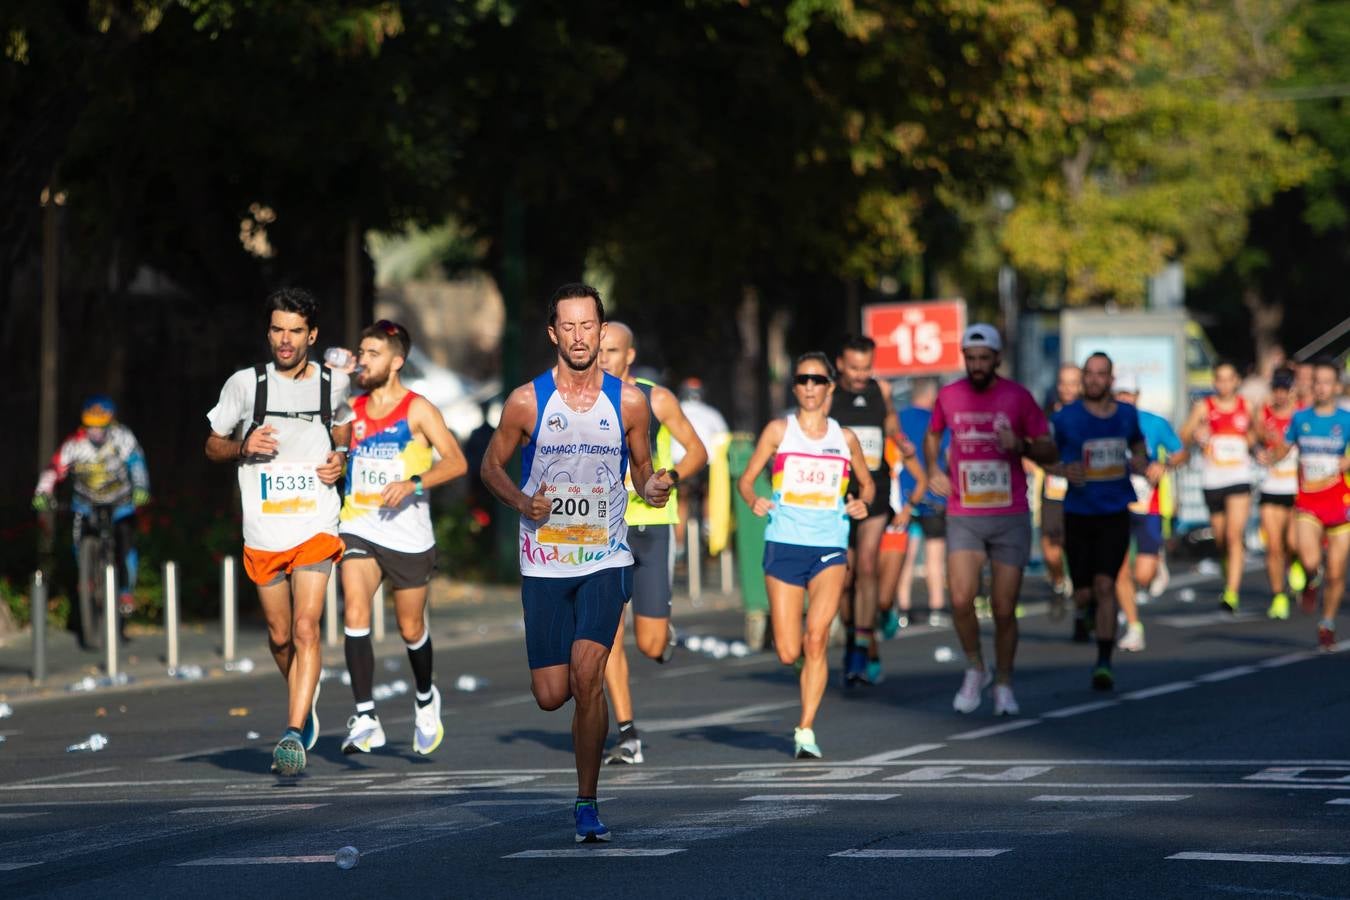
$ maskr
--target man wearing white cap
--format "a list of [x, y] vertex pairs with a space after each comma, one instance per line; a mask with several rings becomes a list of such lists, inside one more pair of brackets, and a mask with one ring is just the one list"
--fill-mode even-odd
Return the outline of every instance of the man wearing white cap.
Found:
[[[1135, 551], [1133, 569], [1128, 558], [1122, 565], [1116, 581], [1117, 601], [1127, 620], [1126, 634], [1117, 642], [1121, 650], [1137, 652], [1145, 648], [1144, 629], [1139, 617], [1138, 606], [1148, 602], [1147, 588], [1157, 576], [1164, 539], [1164, 520], [1171, 517], [1174, 503], [1170, 484], [1162, 481], [1165, 475], [1185, 464], [1189, 455], [1171, 425], [1163, 417], [1138, 408], [1139, 427], [1144, 437], [1150, 472], [1130, 477], [1136, 492], [1136, 502], [1130, 507], [1131, 535]], [[1136, 375], [1123, 373], [1115, 378], [1113, 389], [1117, 401], [1138, 407], [1139, 389]]]
[[[956, 710], [968, 714], [979, 707], [983, 690], [992, 681], [983, 659], [974, 602], [986, 557], [993, 563], [991, 602], [995, 623], [996, 669], [993, 710], [997, 716], [1020, 712], [1011, 685], [1018, 634], [1015, 611], [1023, 573], [1030, 556], [1031, 526], [1022, 456], [1046, 466], [1059, 459], [1044, 415], [1027, 389], [997, 375], [1003, 342], [993, 325], [978, 323], [968, 327], [961, 338], [967, 377], [944, 387], [939, 393], [924, 443], [930, 489], [937, 495], [948, 497], [947, 558], [954, 625], [969, 664], [961, 686], [952, 703]], [[951, 430], [949, 476], [937, 467], [943, 431]]]

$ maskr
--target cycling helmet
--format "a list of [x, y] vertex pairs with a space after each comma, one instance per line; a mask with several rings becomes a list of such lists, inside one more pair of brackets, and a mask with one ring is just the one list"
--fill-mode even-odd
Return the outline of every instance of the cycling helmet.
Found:
[[116, 413], [116, 407], [111, 398], [105, 395], [96, 395], [87, 399], [82, 408], [81, 422], [85, 427], [106, 427], [111, 423]]

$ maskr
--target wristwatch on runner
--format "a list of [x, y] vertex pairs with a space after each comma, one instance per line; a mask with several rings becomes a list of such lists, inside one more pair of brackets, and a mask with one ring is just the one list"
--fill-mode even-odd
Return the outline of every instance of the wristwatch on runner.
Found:
[[420, 475], [413, 475], [410, 480], [414, 486], [414, 492], [416, 496], [424, 496], [424, 489], [422, 479]]

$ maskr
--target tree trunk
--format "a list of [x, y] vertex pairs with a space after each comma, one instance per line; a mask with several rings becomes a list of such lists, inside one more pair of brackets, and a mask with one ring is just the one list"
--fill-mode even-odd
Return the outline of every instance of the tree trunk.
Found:
[[757, 431], [762, 420], [758, 399], [762, 383], [760, 376], [762, 351], [759, 296], [756, 287], [746, 284], [742, 289], [741, 300], [736, 312], [736, 325], [740, 337], [741, 353], [734, 362], [734, 389], [732, 393], [732, 416], [734, 429], [744, 431]]

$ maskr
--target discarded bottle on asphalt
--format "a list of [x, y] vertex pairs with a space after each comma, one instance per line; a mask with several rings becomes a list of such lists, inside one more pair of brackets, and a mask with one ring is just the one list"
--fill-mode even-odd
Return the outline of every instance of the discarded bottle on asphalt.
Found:
[[0, 702], [0, 719], [7, 718], [13, 715], [13, 709], [8, 703]]
[[87, 740], [71, 745], [66, 748], [66, 752], [80, 752], [84, 751], [95, 752], [101, 751], [107, 746], [108, 740], [106, 735], [99, 733], [91, 734]]
[[359, 861], [360, 855], [359, 851], [354, 846], [344, 846], [337, 851], [335, 855], [335, 863], [340, 869], [348, 870], [356, 866]]
[[457, 690], [465, 692], [473, 692], [487, 686], [488, 680], [469, 674], [463, 674], [458, 677], [455, 685]]

